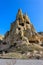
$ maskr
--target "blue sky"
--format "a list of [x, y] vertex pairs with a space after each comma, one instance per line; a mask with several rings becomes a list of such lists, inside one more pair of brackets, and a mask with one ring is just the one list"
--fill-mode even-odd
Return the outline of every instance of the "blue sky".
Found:
[[43, 0], [0, 0], [0, 34], [5, 34], [6, 31], [10, 29], [10, 25], [12, 21], [13, 22], [15, 20], [18, 9], [21, 8], [23, 12], [23, 13], [27, 13], [31, 21], [31, 24], [32, 22], [36, 30], [37, 31], [43, 31]]

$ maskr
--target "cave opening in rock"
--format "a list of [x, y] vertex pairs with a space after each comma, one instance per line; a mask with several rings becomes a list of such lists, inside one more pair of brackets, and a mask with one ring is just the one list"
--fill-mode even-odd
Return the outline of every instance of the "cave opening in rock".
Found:
[[5, 45], [8, 43], [4, 42], [1, 44]]
[[0, 54], [2, 54], [2, 51], [0, 51]]
[[17, 44], [18, 43], [14, 43], [14, 48]]
[[26, 22], [27, 24], [31, 24], [27, 21]]
[[30, 43], [36, 43], [36, 44], [40, 42], [37, 40], [29, 40]]
[[31, 40], [28, 41], [31, 43], [35, 43], [37, 41]]
[[41, 45], [43, 48], [43, 43]]
[[18, 27], [18, 30], [22, 29]]
[[19, 25], [24, 26], [24, 23], [19, 23]]

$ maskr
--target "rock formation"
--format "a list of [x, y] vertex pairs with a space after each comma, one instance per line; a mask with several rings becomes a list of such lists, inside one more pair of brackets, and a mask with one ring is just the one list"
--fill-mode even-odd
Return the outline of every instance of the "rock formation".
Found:
[[10, 51], [17, 53], [15, 52], [22, 54], [23, 55], [24, 54], [27, 59], [27, 57], [29, 58], [33, 57], [31, 58], [35, 57], [39, 58], [39, 56], [42, 57], [43, 55], [43, 36], [41, 34], [37, 33], [33, 25], [27, 15], [28, 14], [23, 14], [21, 10], [19, 8], [16, 18], [16, 20], [12, 23], [11, 24], [10, 30], [6, 32], [5, 36], [4, 36], [2, 44], [0, 46], [0, 52], [1, 50], [4, 51], [2, 50], [6, 51], [7, 49], [8, 52], [12, 52]]
[[5, 33], [4, 41], [5, 41], [10, 44], [13, 45], [15, 43], [20, 44], [24, 44], [24, 43], [28, 45], [28, 44], [32, 43], [41, 44], [41, 40], [40, 39], [41, 35], [37, 33], [35, 29], [34, 28], [33, 24], [31, 23], [29, 18], [28, 18], [27, 14], [23, 14], [21, 10], [19, 9], [17, 14], [16, 19], [13, 23], [11, 23], [10, 31], [7, 31], [6, 35]]

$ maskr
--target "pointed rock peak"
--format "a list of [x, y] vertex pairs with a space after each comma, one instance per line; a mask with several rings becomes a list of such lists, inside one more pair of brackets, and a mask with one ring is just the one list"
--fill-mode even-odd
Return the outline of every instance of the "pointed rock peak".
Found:
[[20, 9], [19, 8], [16, 19], [22, 19], [23, 17], [22, 10]]
[[20, 9], [19, 8], [16, 18], [16, 20], [19, 20], [19, 22], [23, 22], [27, 21], [27, 23], [30, 23], [30, 20], [25, 12], [25, 14], [22, 14], [22, 10]]
[[23, 16], [23, 17], [26, 21], [30, 22], [30, 20], [26, 12]]
[[20, 8], [18, 11], [19, 16], [21, 13], [22, 15], [22, 10]]
[[24, 16], [24, 18], [28, 18], [27, 13], [26, 13], [22, 16]]

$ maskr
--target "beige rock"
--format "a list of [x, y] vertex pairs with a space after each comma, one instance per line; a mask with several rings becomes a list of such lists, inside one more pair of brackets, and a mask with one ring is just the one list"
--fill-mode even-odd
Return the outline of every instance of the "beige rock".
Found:
[[0, 40], [3, 40], [4, 36], [0, 35]]
[[[31, 43], [32, 43], [32, 40], [34, 43], [40, 44], [41, 43], [41, 39], [42, 38], [41, 35], [38, 34], [36, 31], [33, 25], [30, 21], [30, 19], [28, 18], [28, 16], [22, 13], [22, 11], [19, 9], [16, 17], [16, 20], [13, 23], [11, 23], [10, 31], [6, 33], [5, 38], [4, 39], [7, 43], [14, 44], [16, 40], [18, 42], [17, 40], [22, 41], [24, 40], [27, 42], [26, 44], [28, 45], [30, 42], [29, 41], [31, 40]], [[41, 38], [40, 38], [41, 37]]]

